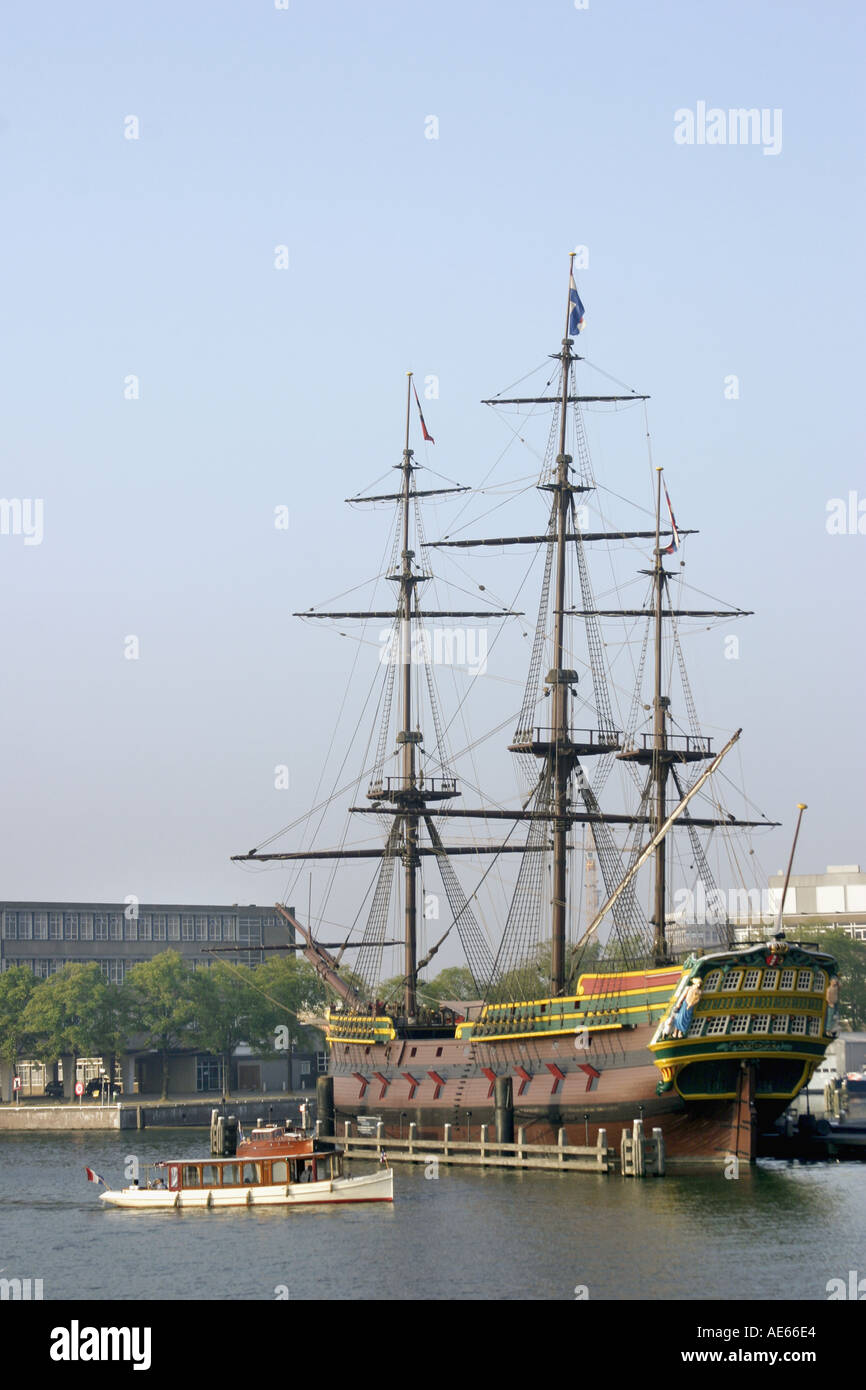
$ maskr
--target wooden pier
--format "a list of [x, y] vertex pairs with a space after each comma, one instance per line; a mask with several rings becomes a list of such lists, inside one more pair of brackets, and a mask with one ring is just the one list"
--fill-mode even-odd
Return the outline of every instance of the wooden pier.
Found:
[[566, 1145], [564, 1129], [559, 1129], [557, 1144], [528, 1144], [523, 1128], [518, 1129], [516, 1142], [498, 1142], [490, 1137], [487, 1124], [481, 1125], [479, 1140], [456, 1141], [451, 1138], [452, 1125], [444, 1124], [442, 1139], [418, 1139], [416, 1123], [410, 1121], [407, 1138], [385, 1137], [382, 1121], [377, 1124], [375, 1137], [353, 1134], [353, 1122], [345, 1120], [342, 1135], [324, 1134], [316, 1123], [316, 1137], [322, 1141], [339, 1145], [347, 1160], [386, 1155], [388, 1161], [427, 1164], [434, 1162], [475, 1167], [513, 1168], [612, 1174], [618, 1171], [625, 1177], [665, 1176], [665, 1149], [662, 1131], [654, 1127], [651, 1138], [645, 1135], [642, 1120], [635, 1120], [631, 1133], [623, 1133], [619, 1154], [607, 1142], [606, 1130], [600, 1128], [595, 1146]]

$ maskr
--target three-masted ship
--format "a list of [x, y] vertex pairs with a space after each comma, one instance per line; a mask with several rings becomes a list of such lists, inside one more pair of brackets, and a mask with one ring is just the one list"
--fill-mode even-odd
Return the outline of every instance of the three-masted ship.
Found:
[[[740, 946], [724, 911], [697, 945], [688, 943], [669, 910], [671, 836], [686, 836], [692, 865], [705, 883], [713, 881], [702, 833], [771, 825], [732, 816], [713, 795], [706, 815], [693, 807], [740, 732], [716, 753], [700, 730], [679, 644], [678, 620], [744, 617], [743, 610], [679, 608], [669, 563], [689, 531], [678, 529], [660, 469], [655, 470], [654, 526], [645, 530], [591, 530], [580, 499], [596, 490], [582, 413], [589, 403], [643, 403], [645, 396], [580, 394], [575, 343], [584, 317], [571, 266], [564, 336], [546, 394], [486, 401], [495, 407], [551, 408], [552, 425], [539, 488], [550, 502], [544, 531], [427, 543], [421, 511], [426, 499], [468, 489], [419, 487], [410, 436], [413, 393], [424, 438], [432, 443], [410, 373], [399, 488], [348, 500], [394, 504], [396, 523], [387, 577], [396, 601], [383, 610], [308, 611], [298, 616], [391, 623], [381, 694], [379, 739], [363, 805], [351, 812], [375, 817], [383, 832], [381, 847], [254, 851], [236, 858], [249, 861], [379, 859], [371, 903], [350, 973], [295, 912], [279, 907], [337, 1001], [328, 1011], [327, 1037], [337, 1119], [381, 1118], [387, 1135], [402, 1135], [414, 1120], [419, 1137], [438, 1137], [447, 1121], [456, 1140], [511, 1113], [529, 1142], [550, 1142], [563, 1127], [569, 1143], [594, 1143], [601, 1127], [613, 1144], [636, 1118], [663, 1130], [669, 1156], [755, 1155], [757, 1132], [790, 1104], [821, 1061], [833, 1027], [826, 995], [836, 964], [815, 944], [788, 941], [782, 933]], [[482, 547], [534, 547], [541, 568], [539, 607], [523, 701], [509, 749], [526, 777], [521, 807], [463, 806], [437, 699], [429, 653], [418, 662], [419, 639], [437, 619], [507, 622], [517, 611], [488, 604], [470, 611], [428, 607], [434, 550]], [[594, 545], [643, 542], [651, 556], [643, 573], [648, 596], [641, 608], [602, 608], [594, 598], [589, 559]], [[478, 922], [477, 893], [466, 894], [452, 861], [458, 855], [519, 857], [505, 922], [490, 939]], [[635, 692], [624, 731], [613, 718], [603, 623], [629, 620], [644, 629]], [[459, 937], [474, 985], [471, 998], [444, 1002], [426, 998], [422, 971], [451, 932]], [[450, 923], [425, 955], [418, 952], [423, 913], [420, 870], [434, 858], [449, 906]], [[402, 884], [401, 975], [385, 986], [381, 975], [395, 883]], [[495, 842], [445, 843], [450, 826], [475, 820], [510, 828]], [[628, 776], [638, 806], [612, 811], [602, 806], [608, 776], [617, 763]], [[579, 698], [576, 633], [582, 630], [591, 690]], [[420, 706], [421, 681], [426, 681], [432, 750], [426, 753]], [[675, 708], [666, 675], [677, 668], [682, 682], [682, 709]], [[641, 872], [651, 875], [649, 918], [641, 907]], [[579, 880], [575, 859], [592, 868], [592, 892]], [[578, 709], [592, 710], [594, 727], [575, 727]], [[641, 704], [645, 669], [652, 674], [650, 705]]]

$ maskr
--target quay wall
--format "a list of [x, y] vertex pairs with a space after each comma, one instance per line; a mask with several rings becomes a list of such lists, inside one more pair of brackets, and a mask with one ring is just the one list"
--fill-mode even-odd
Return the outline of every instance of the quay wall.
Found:
[[[30, 1104], [0, 1104], [0, 1132], [44, 1131], [51, 1132], [144, 1129], [152, 1127], [209, 1127], [212, 1109], [218, 1108], [226, 1114], [237, 1116], [247, 1128], [261, 1118], [267, 1123], [282, 1123], [286, 1118], [298, 1122], [300, 1100], [310, 1101], [310, 1092], [302, 1092], [294, 1097], [239, 1099], [227, 1098], [223, 1106], [218, 1099], [178, 1101], [138, 1100], [103, 1106], [90, 1102], [58, 1102], [41, 1106]], [[311, 1105], [311, 1117], [315, 1112]]]

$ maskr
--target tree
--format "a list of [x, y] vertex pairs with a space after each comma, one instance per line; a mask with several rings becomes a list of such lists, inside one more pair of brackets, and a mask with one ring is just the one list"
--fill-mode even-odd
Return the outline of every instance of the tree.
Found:
[[199, 972], [193, 977], [194, 1011], [197, 1039], [205, 1050], [222, 1057], [224, 1094], [230, 1095], [232, 1087], [232, 1056], [239, 1043], [245, 1041], [254, 1045], [259, 1042], [256, 1018], [259, 998], [253, 987], [253, 970], [248, 966], [217, 961], [208, 970]]
[[820, 949], [829, 953], [836, 959], [840, 983], [839, 1018], [852, 1032], [866, 1028], [866, 943], [852, 938], [844, 930], [831, 928], [820, 922], [804, 922], [799, 929], [802, 934], [807, 929], [816, 933]]
[[285, 1051], [291, 1053], [293, 1044], [304, 1043], [310, 1045], [303, 1050], [311, 1050], [321, 1042], [321, 1034], [302, 1023], [302, 1014], [319, 1014], [324, 1007], [328, 991], [314, 968], [305, 961], [292, 957], [273, 956], [256, 969], [254, 981], [257, 995], [254, 1016], [257, 1034], [266, 1050], [274, 1054]]
[[124, 983], [133, 1027], [145, 1034], [146, 1044], [160, 1052], [162, 1059], [162, 1099], [167, 1098], [168, 1084], [169, 1053], [185, 1041], [195, 1013], [193, 975], [177, 951], [165, 950], [151, 960], [140, 963], [131, 969]]
[[465, 1001], [478, 999], [479, 993], [469, 966], [454, 966], [445, 968], [429, 983], [419, 984], [419, 991], [425, 999], [431, 999], [437, 1003], [444, 1000]]
[[0, 1057], [14, 1073], [20, 1053], [30, 1037], [25, 1020], [27, 1005], [36, 987], [36, 981], [31, 970], [24, 966], [11, 966], [0, 975]]
[[24, 1015], [24, 1024], [35, 1037], [35, 1052], [45, 1063], [52, 1063], [65, 1054], [76, 1056], [87, 1055], [100, 1051], [106, 1012], [110, 1012], [110, 987], [105, 980], [99, 966], [95, 962], [88, 964], [67, 964], [49, 978], [38, 983], [29, 1000]]

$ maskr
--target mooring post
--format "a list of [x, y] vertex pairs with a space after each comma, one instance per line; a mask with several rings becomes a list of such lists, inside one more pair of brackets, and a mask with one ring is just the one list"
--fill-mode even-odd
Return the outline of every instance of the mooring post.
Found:
[[326, 1137], [336, 1136], [334, 1105], [334, 1080], [332, 1076], [318, 1076], [316, 1086], [316, 1096], [317, 1116], [320, 1128], [316, 1133], [323, 1132]]
[[495, 1135], [497, 1144], [514, 1143], [514, 1125], [513, 1082], [510, 1076], [496, 1077], [494, 1084], [495, 1114]]
[[621, 1134], [620, 1153], [621, 1172], [623, 1176], [633, 1176], [633, 1141], [632, 1137], [624, 1127]]
[[444, 1141], [443, 1156], [447, 1157], [449, 1153], [449, 1147], [451, 1136], [452, 1125], [449, 1123], [445, 1123], [443, 1130], [443, 1139]]
[[416, 1122], [409, 1122], [408, 1131], [408, 1152], [411, 1157], [414, 1153], [414, 1149], [416, 1140], [417, 1126]]
[[598, 1167], [600, 1171], [607, 1171], [607, 1135], [605, 1129], [601, 1128], [597, 1131]]
[[645, 1139], [643, 1129], [643, 1123], [641, 1119], [633, 1121], [633, 1153], [634, 1175], [640, 1177], [646, 1176]]
[[519, 1126], [517, 1133], [517, 1141], [518, 1145], [517, 1156], [521, 1164], [524, 1160], [525, 1127]]
[[376, 1129], [377, 1152], [380, 1156], [382, 1152], [382, 1142], [384, 1135], [384, 1124], [381, 1120], [377, 1122]]
[[559, 1151], [558, 1158], [558, 1162], [561, 1166], [564, 1162], [564, 1155], [563, 1150], [565, 1145], [566, 1135], [565, 1127], [558, 1128], [557, 1144]]
[[480, 1129], [480, 1159], [482, 1164], [485, 1162], [487, 1141], [488, 1128], [488, 1124], [481, 1124]]
[[665, 1176], [665, 1145], [663, 1132], [661, 1128], [653, 1127], [653, 1136], [655, 1143], [655, 1171], [658, 1176]]

